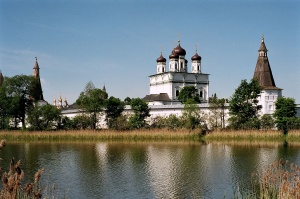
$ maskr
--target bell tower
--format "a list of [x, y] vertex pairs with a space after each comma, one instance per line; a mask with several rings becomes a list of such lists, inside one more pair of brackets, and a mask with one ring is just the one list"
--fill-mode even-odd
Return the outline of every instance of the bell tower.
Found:
[[272, 72], [269, 62], [267, 54], [267, 49], [264, 40], [264, 36], [262, 36], [262, 40], [258, 52], [258, 57], [256, 67], [254, 72], [253, 79], [256, 79], [261, 87], [262, 88], [261, 95], [258, 100], [260, 100], [258, 104], [262, 106], [261, 113], [261, 115], [268, 114], [273, 114], [275, 110], [275, 101], [276, 101], [278, 97], [282, 97], [282, 89], [277, 87], [276, 86]]

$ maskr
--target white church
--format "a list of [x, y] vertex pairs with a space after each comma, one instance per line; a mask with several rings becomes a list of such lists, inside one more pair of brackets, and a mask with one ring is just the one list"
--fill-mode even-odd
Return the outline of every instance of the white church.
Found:
[[178, 100], [178, 96], [181, 89], [186, 86], [193, 86], [196, 88], [201, 101], [207, 104], [209, 95], [209, 74], [203, 73], [202, 74], [201, 59], [196, 50], [195, 56], [191, 57], [191, 68], [189, 73], [188, 64], [188, 60], [185, 58], [186, 52], [180, 45], [180, 41], [178, 41], [178, 46], [174, 48], [169, 56], [169, 60], [168, 69], [167, 68], [167, 62], [165, 58], [161, 54], [157, 61], [157, 73], [150, 76], [150, 94], [143, 99], [151, 105], [160, 105], [181, 104]]

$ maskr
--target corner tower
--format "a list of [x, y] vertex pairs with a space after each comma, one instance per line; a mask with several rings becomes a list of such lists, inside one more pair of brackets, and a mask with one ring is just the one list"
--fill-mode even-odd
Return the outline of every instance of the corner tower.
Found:
[[34, 58], [36, 59], [33, 69], [33, 76], [36, 80], [33, 85], [32, 88], [33, 88], [32, 91], [32, 99], [33, 97], [34, 101], [37, 101], [44, 100], [43, 95], [43, 94], [40, 78], [40, 68], [38, 62], [37, 57]]
[[258, 80], [260, 87], [261, 85], [262, 90], [261, 95], [259, 101], [259, 103], [262, 107], [261, 112], [262, 116], [264, 114], [273, 114], [275, 110], [275, 106], [274, 104], [277, 99], [277, 98], [282, 96], [282, 89], [277, 87], [276, 86], [272, 72], [269, 62], [267, 54], [267, 49], [264, 40], [264, 36], [262, 36], [262, 40], [258, 52], [258, 57], [256, 67], [254, 72], [253, 79], [254, 79]]

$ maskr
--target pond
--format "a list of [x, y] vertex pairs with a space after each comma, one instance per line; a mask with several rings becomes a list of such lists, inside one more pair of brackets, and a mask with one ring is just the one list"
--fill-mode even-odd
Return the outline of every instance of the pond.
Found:
[[280, 143], [262, 144], [240, 143], [220, 143], [176, 142], [147, 143], [141, 142], [102, 142], [96, 143], [84, 142], [80, 143], [76, 142], [65, 143], [59, 142], [40, 142], [36, 143], [30, 142], [10, 143], [0, 150], [0, 156], [3, 160], [0, 165], [7, 172], [11, 157], [22, 160], [21, 166], [25, 173], [25, 182], [33, 181], [34, 173], [41, 168], [45, 169], [41, 183], [43, 187], [55, 185], [54, 197], [59, 198], [129, 198], [133, 199], [148, 198], [225, 198], [232, 198], [235, 186], [244, 191], [251, 188], [251, 173], [264, 171], [268, 165], [280, 159], [288, 160], [300, 165], [300, 146], [290, 145]]

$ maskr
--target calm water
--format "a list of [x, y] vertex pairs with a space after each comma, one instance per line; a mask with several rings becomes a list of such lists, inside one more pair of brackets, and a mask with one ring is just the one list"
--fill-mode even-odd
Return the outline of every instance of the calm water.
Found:
[[40, 168], [44, 168], [45, 172], [42, 176], [42, 184], [51, 186], [55, 183], [55, 196], [61, 198], [65, 196], [69, 198], [111, 198], [115, 199], [122, 198], [138, 199], [143, 198], [222, 198], [225, 194], [227, 199], [233, 196], [233, 187], [237, 185], [244, 190], [250, 188], [251, 173], [255, 171], [262, 171], [271, 163], [282, 158], [300, 164], [300, 146], [289, 146], [281, 144], [257, 145], [197, 143], [100, 143], [22, 143], [10, 143], [4, 148], [0, 150], [0, 156], [4, 159], [0, 164], [7, 172], [11, 156], [22, 160], [22, 168], [25, 172], [26, 182], [33, 181], [33, 174]]

